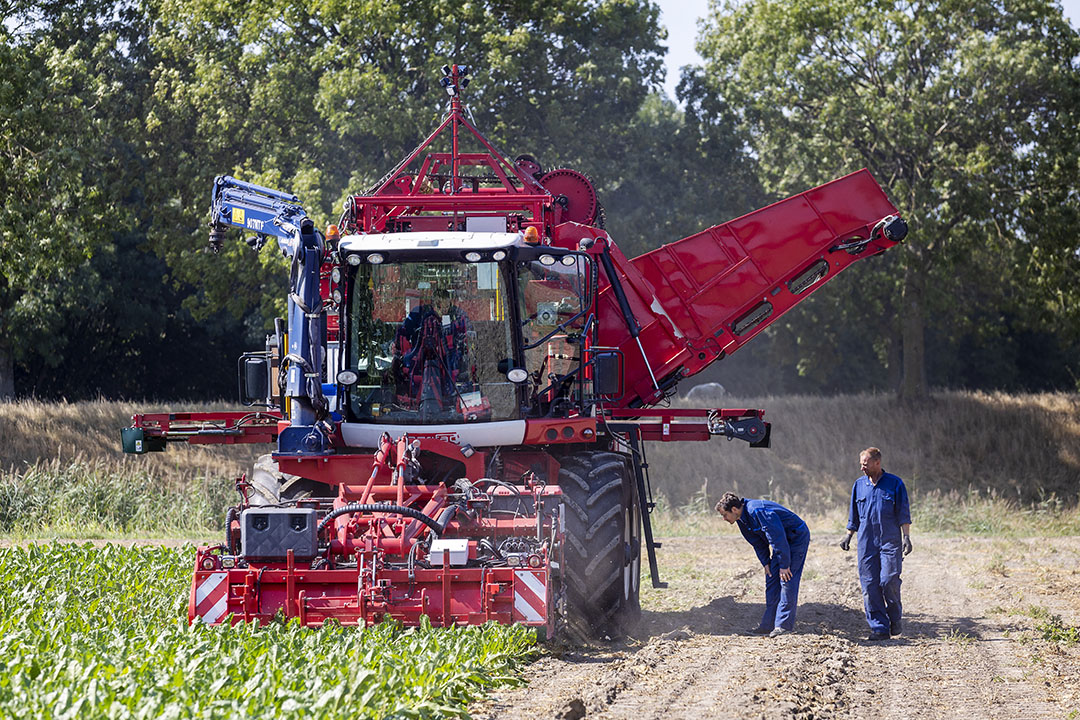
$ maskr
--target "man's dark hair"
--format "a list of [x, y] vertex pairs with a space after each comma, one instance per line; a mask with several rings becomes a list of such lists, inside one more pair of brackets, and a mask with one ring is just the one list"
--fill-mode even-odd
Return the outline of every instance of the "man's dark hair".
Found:
[[742, 499], [737, 495], [728, 491], [721, 498], [715, 508], [717, 512], [728, 512], [736, 508], [742, 508], [744, 503]]

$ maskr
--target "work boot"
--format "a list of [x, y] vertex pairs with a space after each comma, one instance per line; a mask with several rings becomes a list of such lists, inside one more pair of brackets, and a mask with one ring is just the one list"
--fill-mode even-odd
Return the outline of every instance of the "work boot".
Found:
[[890, 639], [890, 633], [885, 633], [871, 632], [866, 639], [868, 641], [886, 641]]
[[772, 629], [767, 627], [762, 626], [758, 626], [750, 631], [751, 634], [760, 635], [767, 635], [771, 633]]
[[890, 635], [894, 637], [902, 635], [902, 625], [901, 621], [897, 621], [890, 625]]
[[781, 627], [775, 627], [769, 634], [769, 638], [775, 638], [788, 633], [791, 631]]

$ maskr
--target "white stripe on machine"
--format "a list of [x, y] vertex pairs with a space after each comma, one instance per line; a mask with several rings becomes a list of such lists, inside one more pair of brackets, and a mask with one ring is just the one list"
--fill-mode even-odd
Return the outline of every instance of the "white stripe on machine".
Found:
[[517, 570], [515, 574], [517, 582], [514, 583], [514, 607], [517, 613], [528, 623], [542, 623], [546, 621], [546, 599], [547, 593], [546, 582], [543, 571]]
[[217, 623], [226, 613], [228, 602], [228, 593], [227, 572], [211, 573], [196, 586], [195, 601], [195, 614], [203, 623], [210, 624]]
[[207, 576], [199, 585], [196, 590], [196, 606], [202, 604], [203, 600], [213, 592], [227, 577], [227, 573], [223, 572], [218, 572]]

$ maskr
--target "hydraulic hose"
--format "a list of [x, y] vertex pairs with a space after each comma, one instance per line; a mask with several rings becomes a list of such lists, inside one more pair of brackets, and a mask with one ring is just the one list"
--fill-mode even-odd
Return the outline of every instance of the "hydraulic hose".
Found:
[[239, 516], [236, 507], [230, 506], [226, 512], [225, 529], [225, 543], [226, 553], [231, 554], [233, 551], [233, 541], [231, 531], [232, 522], [238, 519]]
[[441, 528], [435, 533], [440, 536], [450, 521], [456, 515], [460, 508], [460, 506], [455, 504], [444, 509], [440, 514], [437, 523]]
[[357, 512], [376, 512], [400, 514], [417, 520], [428, 526], [436, 535], [440, 535], [445, 529], [446, 525], [457, 511], [457, 506], [446, 508], [441, 515], [438, 521], [423, 513], [413, 508], [391, 504], [384, 504], [350, 503], [328, 513], [320, 523], [317, 529], [317, 533], [321, 533], [334, 519], [342, 515]]

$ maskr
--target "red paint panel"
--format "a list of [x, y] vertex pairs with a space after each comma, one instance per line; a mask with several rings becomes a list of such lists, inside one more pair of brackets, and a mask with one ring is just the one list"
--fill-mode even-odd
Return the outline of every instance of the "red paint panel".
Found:
[[896, 213], [896, 210], [868, 171], [864, 169], [841, 179], [808, 191], [804, 195], [813, 205], [831, 230], [838, 236], [863, 230], [865, 225], [887, 215]]
[[768, 281], [777, 282], [822, 248], [831, 244], [835, 236], [829, 229], [809, 202], [801, 195], [787, 200], [728, 223], [729, 227]]
[[662, 300], [673, 299], [677, 295], [685, 299], [693, 295], [696, 285], [670, 253], [663, 248], [642, 256], [634, 263], [657, 292], [657, 296]]
[[672, 256], [687, 268], [697, 285], [706, 284], [717, 275], [723, 274], [736, 262], [745, 255], [740, 248], [731, 241], [731, 235], [722, 228], [713, 228], [666, 247]]
[[719, 278], [691, 301], [691, 308], [697, 319], [699, 325], [707, 334], [712, 335], [720, 328], [734, 319], [733, 313], [746, 305], [758, 302], [768, 293], [770, 285], [754, 265], [745, 262], [733, 271]]
[[670, 322], [683, 334], [687, 334], [687, 327], [694, 333], [701, 332], [687, 309], [687, 302], [697, 291], [697, 285], [665, 249], [642, 256], [642, 263], [634, 263], [642, 275], [647, 286], [655, 290], [656, 298], [668, 314]]

